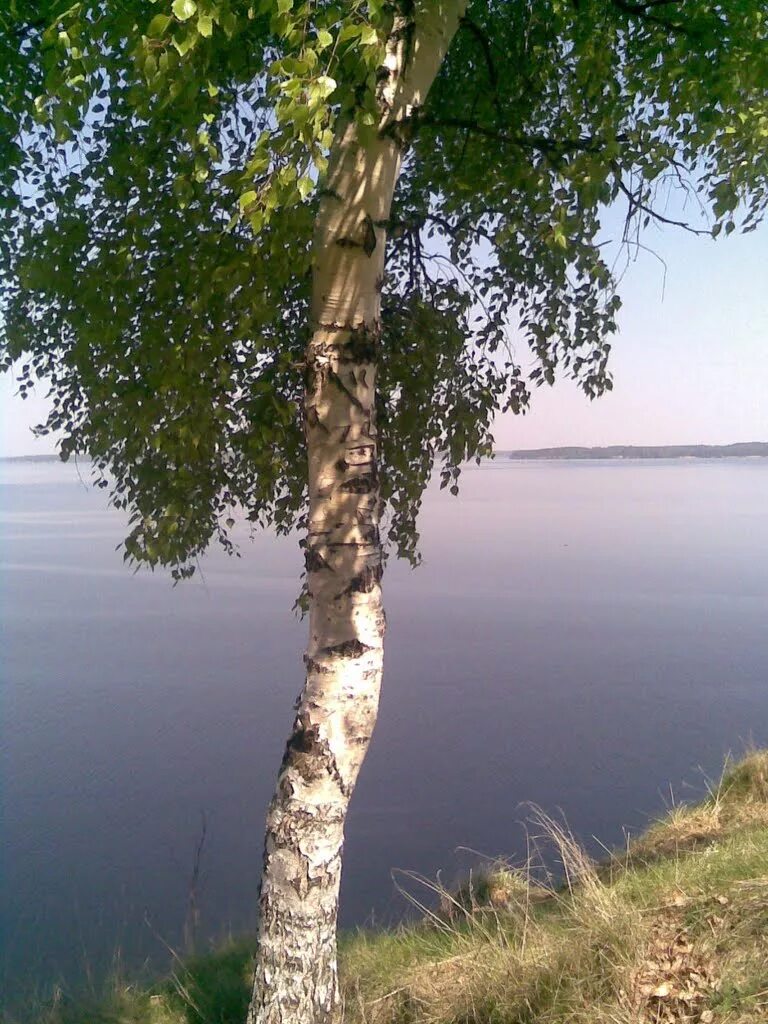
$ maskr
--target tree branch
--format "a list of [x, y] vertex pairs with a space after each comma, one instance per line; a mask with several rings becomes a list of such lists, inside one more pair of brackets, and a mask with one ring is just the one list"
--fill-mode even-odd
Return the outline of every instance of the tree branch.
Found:
[[617, 186], [629, 201], [630, 207], [627, 219], [629, 221], [636, 211], [643, 212], [657, 222], [682, 228], [690, 233], [697, 235], [711, 235], [711, 231], [707, 229], [701, 229], [695, 228], [685, 222], [671, 219], [664, 216], [642, 201], [624, 182], [621, 176], [621, 168], [617, 165], [613, 165], [616, 176]]
[[461, 18], [459, 23], [460, 27], [470, 32], [479, 44], [483, 52], [490, 85], [493, 91], [493, 102], [500, 119], [502, 114], [500, 98], [498, 94], [499, 77], [496, 65], [494, 61], [490, 39], [481, 27], [465, 15]]
[[[469, 118], [436, 118], [415, 114], [414, 118], [418, 120], [418, 124], [435, 127], [451, 127], [463, 129], [506, 144], [536, 149], [549, 153], [584, 152], [599, 152], [605, 147], [607, 140], [594, 136], [588, 136], [572, 139], [556, 139], [540, 135], [510, 135]], [[621, 134], [611, 141], [622, 142], [628, 141], [628, 136]]]

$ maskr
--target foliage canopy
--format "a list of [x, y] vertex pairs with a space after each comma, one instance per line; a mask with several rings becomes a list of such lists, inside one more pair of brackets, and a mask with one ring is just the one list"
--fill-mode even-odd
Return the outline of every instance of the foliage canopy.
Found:
[[[13, 0], [0, 18], [0, 208], [2, 218], [0, 368], [15, 367], [22, 396], [39, 377], [49, 381], [53, 406], [44, 431], [61, 431], [61, 453], [88, 452], [133, 518], [125, 553], [134, 559], [171, 565], [181, 575], [214, 536], [228, 547], [233, 509], [242, 505], [253, 522], [288, 530], [303, 516], [306, 473], [301, 405], [315, 206], [337, 127], [355, 117], [363, 137], [378, 130], [376, 79], [394, 14], [415, 0], [80, 0]], [[408, 147], [389, 228], [378, 391], [383, 493], [390, 509], [389, 537], [405, 555], [415, 552], [414, 516], [434, 464], [452, 485], [465, 458], [488, 451], [494, 412], [525, 409], [532, 386], [566, 373], [592, 398], [610, 386], [607, 362], [619, 301], [601, 246], [601, 218], [611, 202], [627, 201], [627, 238], [656, 218], [658, 195], [670, 184], [690, 191], [699, 228], [707, 234], [754, 228], [768, 202], [768, 14], [761, 0], [473, 0], [424, 108], [413, 111], [406, 128]], [[530, 346], [532, 359], [512, 347], [511, 332]]]

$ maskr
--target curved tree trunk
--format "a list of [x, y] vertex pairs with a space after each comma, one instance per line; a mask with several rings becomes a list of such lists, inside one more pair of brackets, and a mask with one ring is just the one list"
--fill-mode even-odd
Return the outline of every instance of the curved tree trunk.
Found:
[[309, 515], [306, 554], [310, 614], [305, 683], [268, 814], [260, 904], [259, 945], [248, 1024], [323, 1024], [338, 1019], [340, 1008], [336, 956], [336, 925], [345, 819], [348, 805], [376, 720], [382, 670], [385, 621], [381, 595], [382, 553], [379, 532], [379, 492], [375, 414], [376, 363], [380, 334], [380, 301], [387, 222], [401, 162], [402, 134], [396, 129], [423, 101], [456, 29], [467, 0], [422, 0], [409, 17], [395, 19], [379, 96], [382, 129], [372, 142], [360, 143], [354, 123], [343, 126], [337, 134], [315, 228], [313, 272], [312, 336], [308, 346], [305, 408], [309, 466]]

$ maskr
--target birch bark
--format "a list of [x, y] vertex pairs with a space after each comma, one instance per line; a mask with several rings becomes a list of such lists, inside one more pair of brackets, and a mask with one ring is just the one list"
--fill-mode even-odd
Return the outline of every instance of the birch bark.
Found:
[[379, 93], [380, 129], [373, 141], [361, 144], [354, 121], [340, 127], [331, 155], [327, 184], [320, 202], [313, 243], [312, 333], [306, 356], [305, 412], [309, 467], [309, 512], [306, 554], [309, 600], [309, 641], [305, 659], [307, 676], [267, 817], [256, 970], [247, 1024], [331, 1024], [341, 1013], [337, 976], [336, 926], [345, 818], [348, 805], [376, 720], [382, 671], [385, 622], [381, 591], [382, 555], [379, 533], [379, 491], [375, 405], [377, 352], [380, 339], [380, 303], [387, 225], [402, 158], [403, 137], [396, 127], [422, 105], [462, 16], [467, 0], [417, 0], [409, 14], [395, 17]]

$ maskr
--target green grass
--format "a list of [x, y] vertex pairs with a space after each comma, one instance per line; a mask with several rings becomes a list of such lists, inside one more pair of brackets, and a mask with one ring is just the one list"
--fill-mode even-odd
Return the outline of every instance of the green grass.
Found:
[[[384, 932], [360, 932], [342, 937], [339, 962], [348, 1024], [675, 1024], [757, 1024], [768, 1021], [768, 752], [757, 751], [727, 770], [702, 804], [677, 807], [619, 853], [596, 866], [558, 824], [542, 816], [538, 822], [557, 849], [567, 883], [559, 888], [545, 888], [527, 872], [497, 864], [451, 893], [431, 885], [425, 892], [425, 902], [434, 908], [415, 924]], [[38, 1024], [243, 1024], [253, 946], [240, 942], [178, 965], [172, 976], [149, 988], [116, 980], [91, 1004], [60, 999], [27, 1016]]]

